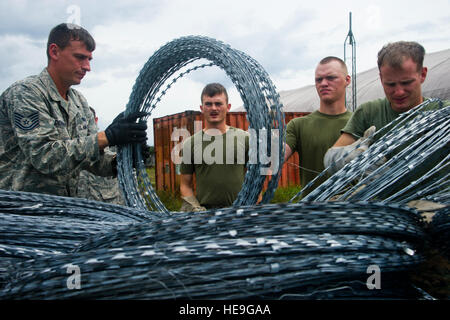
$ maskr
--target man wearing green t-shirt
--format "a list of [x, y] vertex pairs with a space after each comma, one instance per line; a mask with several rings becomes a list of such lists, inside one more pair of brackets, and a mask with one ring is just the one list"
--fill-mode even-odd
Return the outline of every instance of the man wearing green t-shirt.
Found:
[[[243, 130], [231, 127], [226, 124], [226, 115], [232, 106], [228, 102], [228, 96], [225, 88], [221, 84], [213, 83], [207, 85], [203, 90], [201, 96], [201, 109], [205, 122], [205, 128], [187, 139], [183, 144], [183, 158], [180, 168], [181, 174], [180, 191], [183, 202], [181, 210], [189, 212], [194, 211], [201, 211], [206, 209], [226, 207], [232, 205], [242, 187], [244, 180], [246, 162], [248, 162], [249, 134]], [[193, 187], [194, 173], [196, 181], [196, 196], [194, 192]]]
[[[408, 111], [422, 103], [426, 99], [422, 95], [422, 84], [425, 80], [427, 75], [427, 68], [423, 66], [425, 50], [421, 45], [416, 42], [399, 41], [385, 45], [378, 53], [378, 65], [380, 78], [386, 98], [365, 103], [358, 107], [347, 124], [342, 130], [342, 134], [332, 147], [327, 152], [324, 159], [325, 167], [334, 164], [334, 171], [339, 169], [363, 152], [368, 149], [371, 140], [367, 139], [375, 130], [380, 129], [395, 119], [402, 113]], [[426, 107], [430, 109], [437, 107], [433, 103]], [[448, 100], [444, 103], [448, 106]]]
[[[346, 87], [350, 84], [351, 80], [344, 62], [339, 58], [330, 56], [321, 60], [315, 70], [315, 86], [320, 99], [320, 104], [318, 110], [304, 117], [295, 118], [288, 123], [286, 131], [286, 142], [285, 163], [295, 151], [298, 152], [300, 161], [300, 181], [302, 188], [311, 181], [321, 172], [324, 170], [323, 157], [325, 153], [333, 144], [340, 135], [340, 131], [345, 125], [351, 116], [351, 112], [346, 109], [345, 102], [345, 95]], [[323, 180], [316, 183], [313, 187], [317, 187]], [[304, 194], [309, 193], [312, 189], [306, 190]]]

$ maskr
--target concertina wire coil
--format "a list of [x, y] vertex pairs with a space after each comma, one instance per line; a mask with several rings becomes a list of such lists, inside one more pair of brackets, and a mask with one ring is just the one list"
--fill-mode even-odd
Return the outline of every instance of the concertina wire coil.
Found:
[[[298, 203], [290, 203], [253, 206], [264, 182], [260, 177], [258, 165], [249, 166], [243, 187], [233, 207], [199, 213], [169, 213], [154, 192], [143, 168], [142, 155], [130, 145], [118, 150], [119, 179], [128, 207], [80, 199], [0, 190], [0, 299], [55, 299], [74, 298], [107, 299], [238, 298], [301, 299], [332, 298], [427, 298], [426, 294], [410, 283], [405, 274], [424, 261], [420, 250], [427, 239], [448, 239], [448, 207], [440, 210], [427, 233], [422, 218], [416, 210], [405, 206], [407, 200], [418, 197], [448, 203], [448, 157], [444, 154], [448, 144], [448, 107], [427, 113], [413, 112], [399, 118], [390, 129], [378, 130], [379, 140], [368, 150], [371, 155], [392, 157], [381, 174], [372, 174], [370, 169], [376, 159], [360, 156], [333, 176], [320, 187], [323, 200], [313, 193]], [[218, 41], [203, 37], [186, 37], [170, 42], [155, 53], [144, 66], [134, 86], [126, 112], [152, 111], [170, 86], [160, 92], [163, 85], [174, 73], [193, 61], [204, 58], [224, 69], [240, 92], [252, 127], [280, 129], [280, 141], [284, 141], [284, 120], [278, 95], [262, 67], [250, 57]], [[383, 290], [368, 290], [366, 283], [368, 265], [379, 265], [383, 271]], [[67, 290], [67, 266], [79, 265], [83, 276], [82, 290]], [[406, 185], [393, 186], [398, 180], [415, 178], [415, 169], [424, 177], [413, 191]], [[349, 193], [355, 179], [370, 179], [382, 188], [368, 188], [365, 182]], [[271, 178], [264, 202], [272, 198], [279, 176]], [[415, 152], [413, 159], [404, 160], [394, 155], [401, 151]], [[429, 156], [419, 151], [422, 143], [432, 151]], [[414, 168], [405, 173], [402, 167], [414, 160]], [[133, 174], [133, 161], [137, 167], [137, 174]], [[284, 151], [281, 147], [279, 159], [283, 159]], [[436, 133], [434, 145], [430, 136]], [[341, 197], [331, 203], [331, 197]], [[414, 139], [423, 139], [415, 145]]]
[[[178, 79], [192, 70], [184, 71], [162, 91], [162, 86], [178, 71], [189, 64], [201, 59], [209, 60], [211, 65], [217, 66], [224, 70], [236, 87], [244, 104], [249, 122], [249, 128], [255, 129], [257, 137], [257, 142], [255, 146], [250, 145], [250, 157], [253, 153], [258, 160], [256, 164], [248, 163], [244, 182], [241, 190], [233, 204], [234, 206], [249, 205], [255, 204], [262, 189], [267, 176], [260, 174], [261, 167], [258, 150], [264, 136], [260, 135], [260, 130], [266, 130], [266, 137], [267, 155], [271, 155], [271, 141], [273, 134], [278, 140], [278, 152], [277, 159], [284, 159], [285, 122], [279, 95], [267, 73], [260, 64], [248, 55], [221, 42], [207, 37], [191, 36], [176, 39], [163, 46], [151, 56], [140, 72], [129, 99], [125, 115], [138, 111], [146, 112], [150, 114], [173, 83]], [[140, 150], [134, 150], [131, 144], [118, 149], [118, 175], [121, 189], [128, 206], [141, 209], [151, 208], [153, 210], [168, 212], [157, 196], [152, 187], [144, 166]], [[278, 169], [271, 177], [261, 203], [267, 203], [272, 198], [282, 171]], [[136, 177], [133, 173], [133, 161], [137, 164]]]

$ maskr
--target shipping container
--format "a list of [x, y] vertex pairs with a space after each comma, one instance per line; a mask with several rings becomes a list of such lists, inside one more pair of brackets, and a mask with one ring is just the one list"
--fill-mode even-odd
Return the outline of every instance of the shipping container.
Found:
[[[204, 124], [203, 116], [200, 111], [186, 111], [184, 112], [153, 119], [154, 140], [155, 158], [155, 170], [156, 190], [163, 190], [175, 193], [179, 193], [180, 177], [179, 165], [174, 164], [172, 160], [172, 152], [177, 145], [180, 145], [183, 137], [177, 129], [184, 129], [190, 136], [203, 128]], [[299, 158], [297, 152], [282, 166], [282, 173], [279, 182], [279, 186], [283, 187], [300, 185], [299, 166]], [[227, 115], [227, 124], [231, 126], [248, 131], [249, 123], [246, 116], [246, 112], [229, 112]], [[286, 124], [293, 118], [304, 116], [309, 112], [285, 112], [285, 119]], [[172, 141], [172, 140], [178, 136], [178, 140]], [[194, 179], [194, 189], [195, 187], [195, 177]]]

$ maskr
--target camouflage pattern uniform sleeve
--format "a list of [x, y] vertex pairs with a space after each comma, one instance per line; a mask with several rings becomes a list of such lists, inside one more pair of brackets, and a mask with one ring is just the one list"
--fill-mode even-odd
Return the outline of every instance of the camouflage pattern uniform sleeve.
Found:
[[69, 105], [68, 119], [51, 113], [56, 110], [48, 107], [46, 96], [41, 94], [37, 87], [20, 85], [14, 88], [9, 101], [8, 110], [9, 118], [20, 148], [25, 156], [38, 171], [44, 174], [65, 174], [76, 169], [86, 169], [92, 167], [96, 167], [100, 173], [107, 171], [112, 172], [101, 159], [96, 132], [86, 136], [81, 132], [74, 134], [76, 128], [66, 128], [66, 121], [77, 122], [70, 116], [76, 116]]

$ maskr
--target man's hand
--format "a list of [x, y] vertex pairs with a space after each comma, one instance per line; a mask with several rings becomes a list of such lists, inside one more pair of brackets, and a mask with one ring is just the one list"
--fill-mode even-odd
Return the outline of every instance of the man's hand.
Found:
[[180, 210], [184, 212], [195, 212], [206, 211], [206, 208], [200, 205], [200, 204], [195, 196], [188, 196], [184, 197], [180, 197], [183, 199], [183, 202]]
[[376, 130], [376, 126], [372, 126], [364, 132], [363, 137], [357, 140], [353, 143], [349, 145], [340, 147], [333, 147], [329, 149], [326, 153], [324, 157], [324, 164], [325, 168], [328, 168], [328, 173], [333, 174], [338, 171], [343, 167], [368, 149], [373, 140], [369, 138]]
[[145, 143], [147, 139], [147, 132], [146, 134], [147, 127], [147, 123], [136, 123], [137, 119], [148, 114], [144, 112], [136, 112], [126, 117], [124, 117], [123, 113], [119, 114], [107, 128], [105, 131], [105, 134], [108, 141], [109, 146], [121, 145], [135, 143]]

